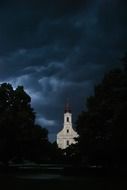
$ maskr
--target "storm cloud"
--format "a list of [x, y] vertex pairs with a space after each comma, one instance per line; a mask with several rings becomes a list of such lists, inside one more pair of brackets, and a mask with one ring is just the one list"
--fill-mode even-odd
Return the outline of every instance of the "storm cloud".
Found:
[[72, 108], [74, 121], [75, 121], [79, 112], [85, 108], [85, 102], [87, 97], [93, 93], [94, 85], [100, 81], [105, 72], [121, 64], [119, 60], [123, 56], [127, 49], [127, 2], [123, 0], [67, 0], [53, 0], [31, 0], [12, 1], [1, 1], [0, 4], [0, 82], [9, 82], [15, 87], [18, 85], [22, 85], [32, 98], [32, 105], [36, 112], [37, 118], [36, 122], [49, 129], [50, 140], [55, 140], [55, 134], [62, 128], [63, 122], [63, 117], [64, 105], [68, 97]]

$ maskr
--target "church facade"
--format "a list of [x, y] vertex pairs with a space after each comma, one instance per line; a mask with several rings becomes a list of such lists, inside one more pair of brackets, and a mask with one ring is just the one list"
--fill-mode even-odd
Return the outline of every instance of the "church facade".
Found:
[[69, 106], [69, 105], [68, 103], [65, 107], [64, 116], [64, 121], [63, 128], [57, 135], [57, 143], [58, 147], [62, 149], [66, 149], [69, 145], [77, 143], [76, 142], [74, 138], [79, 136], [78, 135], [76, 131], [75, 132], [72, 126], [72, 115], [71, 110]]

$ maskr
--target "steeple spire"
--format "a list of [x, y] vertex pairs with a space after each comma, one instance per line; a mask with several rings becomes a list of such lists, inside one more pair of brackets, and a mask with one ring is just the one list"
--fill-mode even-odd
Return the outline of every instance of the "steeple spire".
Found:
[[67, 113], [71, 113], [71, 110], [70, 105], [68, 99], [67, 102], [66, 101], [64, 112]]

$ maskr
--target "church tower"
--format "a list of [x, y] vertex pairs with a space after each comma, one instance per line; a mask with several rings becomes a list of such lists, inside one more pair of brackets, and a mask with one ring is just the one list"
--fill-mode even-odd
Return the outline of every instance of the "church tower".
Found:
[[57, 144], [59, 148], [64, 149], [68, 147], [69, 145], [77, 143], [76, 142], [74, 138], [79, 136], [78, 135], [74, 130], [72, 126], [72, 115], [70, 107], [68, 103], [67, 103], [65, 107], [64, 114], [64, 121], [63, 128], [57, 135]]

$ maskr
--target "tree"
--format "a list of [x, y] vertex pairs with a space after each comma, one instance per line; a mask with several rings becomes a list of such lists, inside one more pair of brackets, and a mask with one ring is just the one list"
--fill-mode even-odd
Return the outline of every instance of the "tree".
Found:
[[59, 164], [63, 163], [63, 158], [64, 160], [63, 156], [64, 158], [63, 153], [63, 151], [59, 148], [58, 147], [57, 142], [56, 141], [52, 143], [50, 147], [50, 158], [52, 163], [56, 163]]
[[[112, 164], [117, 162], [117, 164], [123, 161], [125, 157], [125, 151], [127, 148], [127, 127], [126, 129], [127, 122], [126, 118], [127, 112], [127, 71], [125, 67], [122, 69], [116, 69], [111, 71], [105, 75], [102, 81], [99, 85], [95, 86], [94, 95], [87, 99], [87, 111], [82, 112], [79, 116], [77, 120], [77, 130], [80, 136], [79, 141], [80, 148], [82, 155], [87, 162], [102, 164]], [[120, 152], [120, 154], [117, 153]]]
[[3, 163], [8, 163], [9, 160], [24, 159], [37, 160], [37, 156], [39, 160], [41, 154], [41, 159], [42, 157], [42, 152], [45, 148], [49, 142], [48, 141], [48, 131], [40, 126], [35, 124], [35, 113], [32, 107], [31, 106], [31, 99], [29, 95], [25, 92], [22, 86], [19, 86], [14, 90], [11, 84], [4, 83], [0, 85], [0, 156], [0, 161], [5, 162]]

